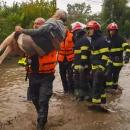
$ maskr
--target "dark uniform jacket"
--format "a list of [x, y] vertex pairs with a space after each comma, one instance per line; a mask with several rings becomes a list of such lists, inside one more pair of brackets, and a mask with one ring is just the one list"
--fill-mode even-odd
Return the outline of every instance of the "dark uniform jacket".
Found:
[[74, 64], [74, 69], [76, 70], [81, 68], [82, 67], [89, 67], [90, 65], [89, 56], [90, 58], [90, 42], [87, 37], [86, 34], [86, 32], [82, 33], [84, 32], [81, 30], [81, 34], [83, 34], [79, 37], [74, 39], [77, 39], [75, 40], [74, 51], [75, 56], [74, 57], [74, 62], [73, 60]]
[[107, 38], [110, 49], [110, 57], [113, 63], [113, 66], [123, 66], [123, 51], [125, 51], [125, 55], [128, 55], [129, 57], [130, 53], [130, 48], [128, 44], [124, 38], [117, 34], [118, 35], [114, 35], [113, 37], [108, 36]]
[[91, 40], [91, 56], [90, 58], [93, 71], [95, 69], [100, 69], [105, 70], [106, 66], [108, 65], [110, 61], [109, 54], [109, 49], [108, 44], [106, 39], [102, 34], [100, 31], [96, 32], [93, 36]]

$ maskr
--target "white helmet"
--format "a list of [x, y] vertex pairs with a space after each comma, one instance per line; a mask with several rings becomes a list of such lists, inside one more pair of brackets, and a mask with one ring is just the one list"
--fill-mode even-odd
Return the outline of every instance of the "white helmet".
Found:
[[72, 29], [72, 33], [73, 32], [77, 30], [84, 29], [86, 28], [86, 25], [80, 22], [75, 22], [71, 24]]

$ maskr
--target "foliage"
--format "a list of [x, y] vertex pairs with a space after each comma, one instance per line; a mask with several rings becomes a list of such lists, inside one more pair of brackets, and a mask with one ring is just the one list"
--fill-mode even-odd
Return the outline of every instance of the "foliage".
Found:
[[86, 24], [87, 21], [92, 20], [97, 20], [99, 23], [101, 21], [99, 15], [97, 14], [92, 14], [91, 7], [89, 4], [88, 6], [85, 2], [83, 3], [78, 4], [80, 3], [70, 4], [67, 5], [68, 17], [68, 24], [70, 27], [71, 23], [78, 21], [82, 23]]
[[120, 31], [121, 34], [128, 38], [129, 36], [130, 38], [130, 32], [128, 28], [130, 27], [129, 24], [130, 26], [130, 19], [129, 21], [130, 12], [130, 8], [128, 7], [127, 6], [128, 1], [126, 0], [104, 0], [103, 6], [102, 9], [101, 17], [103, 25], [103, 29], [105, 29], [107, 25], [111, 22], [115, 22], [119, 25]]
[[86, 5], [86, 3], [82, 3], [80, 4], [76, 3], [72, 5], [70, 4], [67, 5], [68, 17], [68, 23], [70, 24], [77, 21], [84, 23], [85, 23], [88, 17], [91, 12], [91, 8], [90, 5]]
[[5, 3], [7, 2], [0, 2], [0, 37], [1, 35], [0, 40], [1, 41], [9, 34], [13, 31], [15, 26], [18, 25], [20, 25], [25, 28], [31, 28], [32, 26], [33, 20], [37, 17], [42, 17], [46, 19], [53, 15], [56, 9], [56, 6], [54, 1], [38, 0], [35, 1], [31, 0], [27, 3], [23, 2], [23, 3], [14, 2], [12, 6], [9, 6]]

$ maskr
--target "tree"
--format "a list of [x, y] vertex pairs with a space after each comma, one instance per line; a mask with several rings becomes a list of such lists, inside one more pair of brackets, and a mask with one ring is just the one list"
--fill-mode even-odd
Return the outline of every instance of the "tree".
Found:
[[43, 0], [36, 0], [35, 2], [32, 0], [30, 0], [28, 3], [26, 2], [21, 3], [21, 4], [17, 2], [14, 2], [12, 6], [7, 6], [6, 2], [0, 2], [0, 37], [1, 35], [0, 40], [1, 41], [14, 30], [14, 27], [19, 24], [23, 27], [26, 28], [31, 28], [32, 26], [33, 20], [37, 17], [42, 17], [46, 19], [53, 15], [56, 10], [56, 4], [54, 0], [49, 1]]
[[91, 8], [90, 5], [86, 5], [86, 3], [82, 3], [80, 4], [76, 3], [72, 5], [70, 4], [67, 5], [68, 17], [68, 23], [70, 24], [77, 21], [84, 23], [86, 23], [86, 21], [91, 12]]
[[129, 35], [128, 32], [125, 30], [128, 25], [130, 25], [130, 23], [128, 22], [130, 22], [129, 18], [130, 14], [130, 8], [128, 7], [127, 6], [128, 0], [104, 0], [103, 6], [102, 8], [101, 19], [102, 17], [103, 28], [105, 29], [108, 23], [109, 24], [111, 22], [116, 22], [119, 26], [121, 33], [121, 34], [125, 35], [124, 34], [126, 35], [126, 33], [128, 38], [128, 34], [130, 37], [130, 33]]

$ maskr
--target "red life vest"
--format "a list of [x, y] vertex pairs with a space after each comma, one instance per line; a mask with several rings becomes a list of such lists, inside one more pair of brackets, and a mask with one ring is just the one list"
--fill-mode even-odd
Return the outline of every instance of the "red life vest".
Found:
[[58, 52], [58, 58], [57, 56], [58, 62], [63, 62], [66, 57], [67, 61], [72, 61], [74, 57], [74, 53], [73, 49], [74, 45], [72, 38], [73, 38], [73, 34], [72, 33], [68, 31], [65, 39], [60, 45], [60, 50]]
[[30, 65], [28, 72], [30, 72], [31, 74], [31, 72], [46, 73], [54, 73], [55, 72], [55, 68], [57, 60], [57, 58], [56, 54], [57, 54], [56, 50], [54, 50], [52, 51], [47, 54], [43, 56], [38, 57], [37, 61], [36, 59], [36, 65], [34, 61], [33, 68], [37, 68], [35, 70], [35, 72]]

